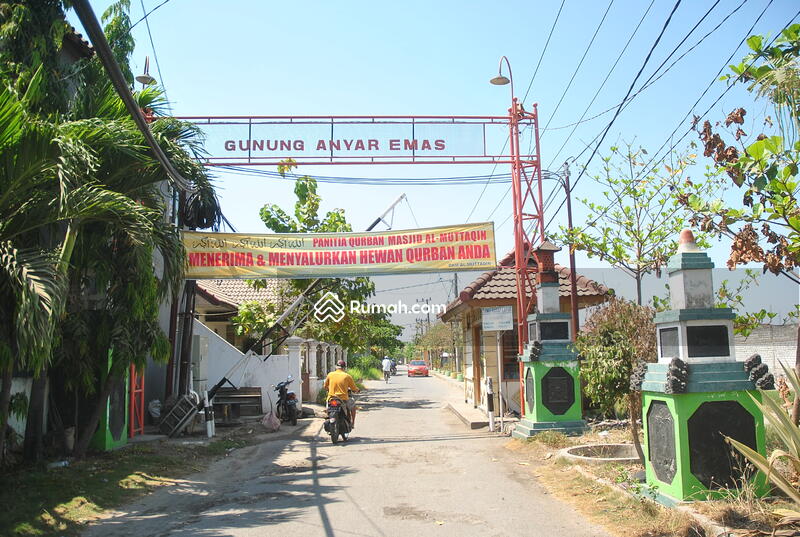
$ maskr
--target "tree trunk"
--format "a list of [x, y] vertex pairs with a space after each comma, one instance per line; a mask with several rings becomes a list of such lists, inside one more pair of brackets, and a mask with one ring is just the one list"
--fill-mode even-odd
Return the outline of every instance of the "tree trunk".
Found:
[[73, 454], [75, 458], [82, 458], [86, 454], [91, 440], [95, 432], [101, 416], [107, 404], [110, 394], [117, 379], [114, 375], [108, 374], [99, 394], [98, 399], [86, 424], [80, 431], [79, 438], [74, 447]]
[[9, 414], [9, 407], [11, 395], [11, 387], [13, 376], [13, 362], [9, 362], [8, 366], [2, 371], [2, 388], [0, 392], [0, 468], [4, 462], [5, 452], [5, 446], [7, 425]]
[[642, 304], [642, 273], [637, 271], [635, 277], [636, 285], [637, 303], [640, 307]]
[[45, 363], [38, 377], [34, 378], [32, 385], [30, 399], [28, 408], [24, 442], [23, 449], [23, 455], [25, 460], [31, 462], [38, 462], [43, 456], [44, 417], [46, 400], [48, 367]]
[[[800, 421], [800, 393], [794, 393], [794, 401], [791, 414], [792, 421], [796, 426]], [[800, 325], [798, 325], [797, 336], [795, 366], [795, 371], [800, 377]]]
[[633, 442], [641, 464], [644, 464], [644, 455], [641, 443], [639, 439], [638, 430], [638, 421], [641, 406], [640, 397], [637, 392], [630, 392], [628, 395], [628, 405], [630, 425]]

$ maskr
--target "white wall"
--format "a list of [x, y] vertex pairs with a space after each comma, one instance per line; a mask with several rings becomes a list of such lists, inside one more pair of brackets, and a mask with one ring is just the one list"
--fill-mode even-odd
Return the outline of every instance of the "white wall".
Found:
[[271, 410], [277, 399], [277, 392], [273, 391], [271, 386], [285, 380], [290, 373], [295, 381], [289, 386], [290, 391], [294, 391], [300, 401], [302, 393], [300, 382], [300, 363], [299, 356], [290, 362], [288, 355], [272, 355], [265, 363], [262, 356], [253, 355], [241, 366], [228, 376], [231, 369], [243, 359], [244, 354], [210, 329], [201, 322], [195, 320], [194, 327], [194, 334], [208, 339], [208, 355], [199, 357], [205, 362], [200, 368], [207, 376], [207, 389], [226, 376], [238, 387], [261, 387], [262, 397], [262, 408], [265, 413]]

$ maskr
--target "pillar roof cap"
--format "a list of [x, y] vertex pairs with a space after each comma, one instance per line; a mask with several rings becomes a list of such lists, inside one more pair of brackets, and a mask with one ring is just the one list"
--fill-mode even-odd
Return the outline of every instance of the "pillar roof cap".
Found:
[[561, 251], [561, 247], [556, 246], [551, 241], [545, 240], [537, 247], [536, 251], [543, 251], [556, 252]]
[[680, 232], [679, 241], [679, 245], [676, 253], [697, 252], [701, 252], [701, 250], [696, 243], [695, 238], [691, 229], [685, 228]]

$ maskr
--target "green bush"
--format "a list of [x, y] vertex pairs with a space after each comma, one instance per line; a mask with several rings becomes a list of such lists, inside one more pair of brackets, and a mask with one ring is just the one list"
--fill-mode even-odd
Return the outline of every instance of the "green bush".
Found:
[[382, 360], [372, 355], [368, 354], [353, 357], [349, 361], [349, 369], [356, 368], [363, 370], [374, 368], [380, 368]]
[[382, 370], [376, 367], [368, 367], [366, 368], [355, 366], [347, 368], [347, 372], [353, 377], [357, 384], [366, 380], [378, 380], [383, 378]]

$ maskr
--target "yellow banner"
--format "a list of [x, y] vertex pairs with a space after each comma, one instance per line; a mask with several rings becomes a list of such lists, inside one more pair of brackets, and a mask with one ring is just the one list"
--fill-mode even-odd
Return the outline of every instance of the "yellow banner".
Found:
[[284, 278], [338, 277], [409, 273], [444, 272], [463, 270], [490, 270], [496, 268], [496, 257], [493, 222], [421, 229], [355, 233], [266, 234], [212, 233], [183, 231], [183, 243], [188, 255], [187, 279], [234, 279], [275, 277]]

